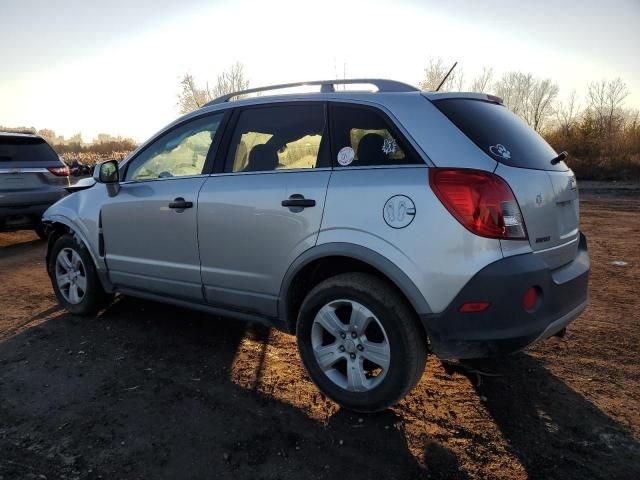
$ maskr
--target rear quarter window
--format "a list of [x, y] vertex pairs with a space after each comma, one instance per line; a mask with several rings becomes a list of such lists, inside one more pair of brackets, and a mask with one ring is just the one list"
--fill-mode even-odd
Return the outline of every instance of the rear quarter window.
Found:
[[525, 123], [521, 118], [514, 114], [505, 107], [496, 103], [482, 100], [457, 98], [450, 99], [434, 100], [433, 104], [470, 139], [489, 156], [500, 163], [515, 167], [543, 170], [565, 171], [569, 169], [563, 161], [553, 166], [550, 161], [558, 155], [553, 148], [536, 132]]
[[35, 137], [16, 137], [8, 136], [6, 137], [0, 136], [0, 164], [11, 162], [39, 162], [43, 161], [60, 162], [59, 157], [44, 139]]
[[381, 112], [376, 109], [353, 104], [346, 104], [334, 103], [330, 107], [333, 143], [336, 153], [349, 149], [349, 154], [346, 161], [335, 166], [341, 167], [350, 166], [386, 166], [424, 164], [423, 160], [409, 148], [408, 143]]

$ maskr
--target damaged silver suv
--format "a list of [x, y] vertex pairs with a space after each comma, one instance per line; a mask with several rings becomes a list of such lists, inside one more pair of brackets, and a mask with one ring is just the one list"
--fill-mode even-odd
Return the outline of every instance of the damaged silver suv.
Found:
[[[586, 307], [589, 264], [586, 241], [579, 229], [578, 193], [574, 174], [552, 148], [494, 96], [474, 93], [429, 93], [393, 80], [357, 80], [306, 82], [321, 86], [318, 93], [267, 95], [230, 101], [239, 95], [294, 86], [280, 85], [234, 93], [217, 99], [166, 127], [119, 164], [110, 161], [96, 167], [94, 185], [67, 196], [44, 213], [49, 232], [48, 269], [58, 301], [70, 312], [83, 315], [97, 311], [116, 293], [170, 303], [246, 320], [264, 322], [297, 336], [299, 351], [308, 373], [322, 391], [346, 408], [368, 412], [384, 409], [402, 399], [420, 380], [428, 351], [442, 358], [472, 358], [512, 353], [563, 330]], [[335, 84], [370, 84], [375, 91], [336, 91]]]

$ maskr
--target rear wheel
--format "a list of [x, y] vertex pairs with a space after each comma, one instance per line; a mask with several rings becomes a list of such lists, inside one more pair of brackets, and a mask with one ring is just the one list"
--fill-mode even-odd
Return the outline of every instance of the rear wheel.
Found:
[[56, 240], [50, 253], [48, 269], [55, 294], [62, 306], [71, 313], [81, 315], [92, 315], [105, 305], [111, 297], [104, 290], [98, 278], [92, 258], [85, 246], [70, 234], [65, 234]]
[[413, 313], [402, 297], [385, 281], [373, 275], [360, 273], [350, 273], [336, 276], [323, 281], [311, 290], [305, 299], [300, 310], [297, 326], [298, 347], [304, 364], [312, 379], [325, 394], [344, 407], [360, 412], [372, 412], [385, 409], [401, 400], [418, 382], [423, 372], [426, 359], [426, 339], [416, 324]]

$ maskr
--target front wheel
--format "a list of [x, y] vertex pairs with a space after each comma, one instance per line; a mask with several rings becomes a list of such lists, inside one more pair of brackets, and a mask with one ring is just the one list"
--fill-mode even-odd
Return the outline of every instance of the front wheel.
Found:
[[49, 258], [48, 270], [54, 291], [61, 305], [71, 313], [79, 315], [89, 315], [96, 312], [107, 303], [110, 297], [106, 294], [101, 285], [91, 256], [86, 247], [72, 235], [66, 233], [56, 240], [52, 248]]
[[297, 326], [297, 338], [300, 354], [307, 371], [320, 390], [343, 407], [360, 412], [372, 412], [385, 409], [401, 400], [418, 382], [423, 372], [426, 360], [426, 340], [423, 333], [416, 324], [415, 317], [404, 299], [385, 281], [373, 275], [360, 273], [349, 273], [335, 276], [320, 283], [309, 292], [300, 309]]

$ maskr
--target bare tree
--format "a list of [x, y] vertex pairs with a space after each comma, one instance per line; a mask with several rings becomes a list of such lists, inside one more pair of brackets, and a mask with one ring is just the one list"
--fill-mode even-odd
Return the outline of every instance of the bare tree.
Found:
[[556, 110], [556, 117], [558, 125], [565, 136], [569, 136], [571, 133], [577, 121], [579, 106], [577, 100], [577, 95], [575, 90], [573, 90], [568, 98], [565, 102], [558, 102]]
[[590, 83], [587, 94], [588, 102], [588, 106], [595, 116], [601, 129], [606, 130], [609, 135], [613, 133], [614, 124], [621, 116], [621, 109], [625, 99], [629, 94], [626, 84], [619, 77], [611, 81], [604, 80]]
[[187, 113], [196, 110], [205, 104], [210, 98], [206, 89], [202, 89], [198, 87], [192, 75], [190, 74], [185, 74], [180, 83], [181, 90], [178, 96], [178, 105], [181, 113]]
[[532, 87], [525, 110], [525, 117], [527, 121], [536, 131], [540, 132], [543, 128], [545, 121], [553, 112], [553, 104], [559, 92], [559, 87], [548, 78], [543, 80], [535, 80]]
[[501, 97], [508, 108], [515, 113], [526, 119], [529, 100], [534, 86], [534, 79], [532, 75], [519, 72], [508, 72], [503, 75], [496, 83], [494, 87], [497, 95]]
[[480, 93], [486, 93], [490, 87], [493, 76], [493, 69], [490, 67], [484, 67], [481, 73], [476, 76], [471, 82], [470, 91]]
[[451, 74], [453, 77], [451, 84], [451, 91], [455, 91], [460, 92], [464, 91], [465, 81], [464, 75], [464, 71], [460, 67], [456, 67]]
[[[247, 89], [250, 83], [246, 76], [244, 69], [244, 64], [237, 62], [227, 70], [218, 75], [216, 84], [210, 92], [210, 97], [215, 98], [219, 96]], [[209, 91], [208, 85], [206, 90]]]
[[[420, 89], [428, 91], [435, 91], [446, 75], [451, 67], [446, 65], [442, 59], [438, 57], [437, 59], [431, 58], [430, 57], [428, 66], [425, 68], [423, 80], [419, 82]], [[449, 76], [440, 89], [442, 91], [456, 91], [461, 89], [463, 82], [463, 74], [461, 70], [456, 68]]]
[[249, 85], [249, 81], [246, 77], [244, 70], [244, 64], [237, 62], [227, 70], [218, 75], [214, 86], [211, 89], [207, 81], [204, 88], [199, 87], [194, 78], [191, 74], [185, 74], [180, 82], [180, 91], [178, 95], [178, 105], [181, 113], [187, 113], [197, 109], [217, 97], [237, 91], [247, 89]]

